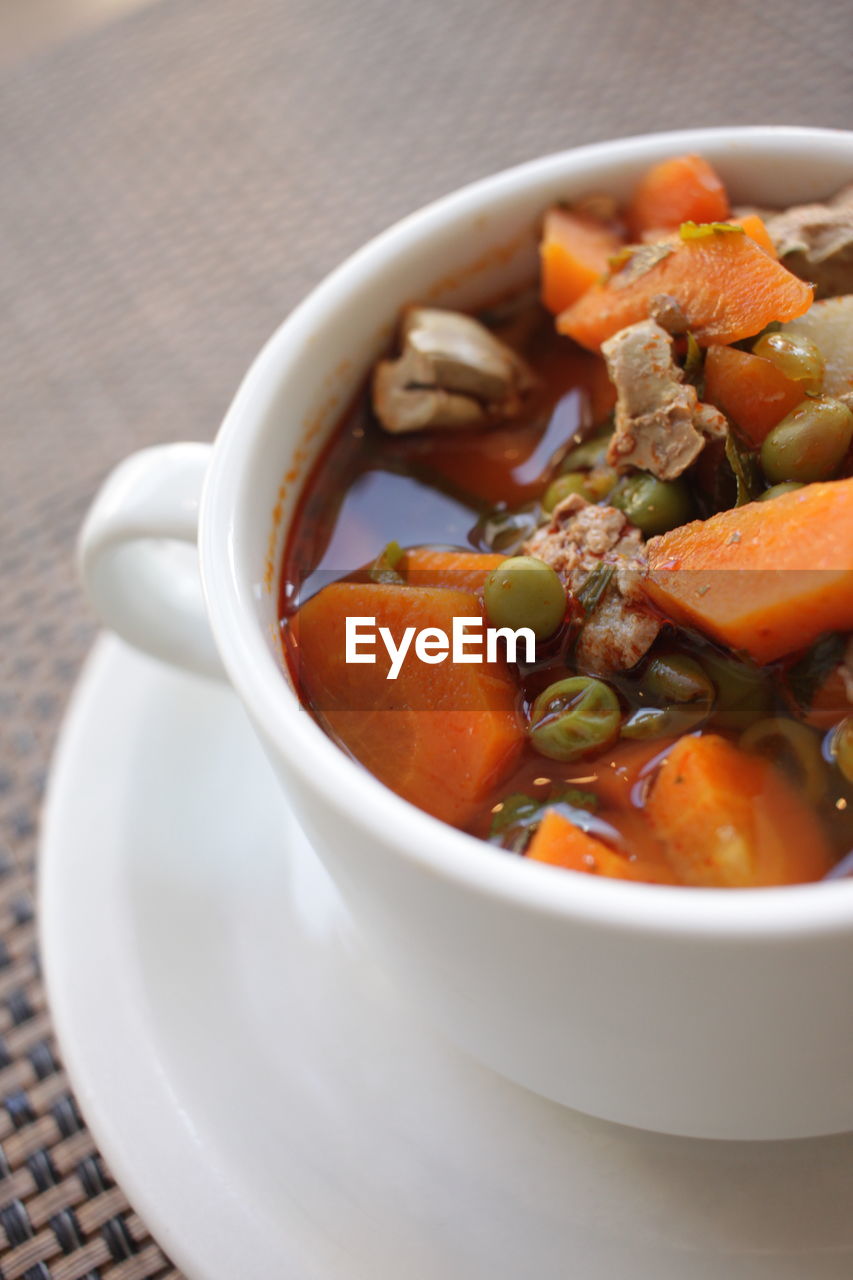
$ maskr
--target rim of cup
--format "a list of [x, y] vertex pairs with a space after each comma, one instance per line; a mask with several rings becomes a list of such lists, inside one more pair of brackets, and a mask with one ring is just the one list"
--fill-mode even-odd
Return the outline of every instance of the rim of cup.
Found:
[[202, 500], [199, 542], [208, 612], [228, 675], [264, 736], [275, 745], [302, 786], [324, 789], [345, 820], [461, 889], [493, 896], [524, 910], [631, 931], [723, 940], [844, 932], [853, 929], [853, 879], [762, 889], [722, 890], [636, 884], [573, 873], [502, 854], [476, 838], [435, 819], [396, 795], [336, 746], [307, 713], [271, 653], [253, 586], [258, 577], [241, 564], [240, 513], [248, 502], [250, 462], [261, 442], [262, 424], [285, 379], [297, 372], [301, 352], [362, 287], [442, 229], [468, 226], [473, 215], [511, 205], [520, 190], [561, 177], [575, 179], [621, 160], [648, 163], [679, 151], [734, 149], [787, 165], [806, 154], [853, 173], [853, 132], [792, 126], [732, 127], [651, 134], [592, 144], [535, 159], [467, 185], [402, 219], [367, 243], [333, 271], [293, 310], [260, 351], [239, 389], [219, 432]]

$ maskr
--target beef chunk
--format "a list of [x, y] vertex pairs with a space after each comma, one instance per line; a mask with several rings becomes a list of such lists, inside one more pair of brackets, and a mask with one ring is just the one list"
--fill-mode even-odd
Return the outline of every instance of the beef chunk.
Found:
[[631, 465], [650, 472], [659, 479], [670, 480], [680, 475], [696, 458], [709, 438], [725, 436], [726, 420], [714, 407], [699, 403], [695, 388], [683, 382], [683, 374], [673, 360], [671, 336], [655, 321], [650, 319], [628, 326], [615, 334], [602, 345], [610, 377], [617, 390], [616, 430], [608, 452], [608, 462], [614, 466]]
[[639, 587], [639, 579], [646, 571], [647, 563], [641, 532], [630, 525], [623, 513], [614, 508], [588, 504], [578, 495], [571, 495], [554, 509], [549, 523], [538, 530], [525, 544], [524, 551], [550, 564], [560, 575], [569, 591], [576, 594], [592, 573], [603, 565], [612, 566], [614, 571], [606, 592], [584, 623], [575, 652], [578, 667], [599, 674], [630, 669], [644, 656], [658, 634], [660, 623], [648, 610]]

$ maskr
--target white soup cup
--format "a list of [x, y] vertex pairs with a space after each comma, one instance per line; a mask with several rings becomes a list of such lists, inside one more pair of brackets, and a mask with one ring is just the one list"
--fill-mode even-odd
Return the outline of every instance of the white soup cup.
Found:
[[[424, 814], [393, 794], [339, 750], [298, 702], [283, 662], [277, 617], [278, 564], [303, 481], [375, 357], [385, 348], [401, 307], [419, 299], [470, 308], [534, 280], [540, 215], [551, 202], [606, 190], [622, 198], [649, 164], [682, 152], [700, 152], [718, 169], [736, 201], [776, 206], [827, 196], [853, 178], [853, 133], [782, 127], [698, 130], [613, 141], [539, 159], [462, 189], [397, 224], [336, 269], [284, 322], [252, 364], [213, 446], [182, 444], [142, 451], [119, 466], [100, 492], [82, 530], [79, 562], [93, 605], [107, 625], [157, 657], [208, 675], [226, 674], [247, 710], [305, 831], [342, 892], [362, 933], [414, 1006], [478, 1059], [530, 1089], [598, 1117], [676, 1134], [722, 1138], [788, 1138], [853, 1129], [853, 880], [744, 892], [623, 884], [508, 857]], [[204, 598], [194, 562], [198, 542]]]

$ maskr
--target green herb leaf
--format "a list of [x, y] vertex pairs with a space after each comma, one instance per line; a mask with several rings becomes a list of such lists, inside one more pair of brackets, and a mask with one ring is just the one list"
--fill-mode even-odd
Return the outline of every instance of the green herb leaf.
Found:
[[396, 540], [388, 543], [373, 563], [368, 571], [369, 579], [374, 583], [390, 585], [399, 585], [404, 584], [405, 579], [397, 570], [397, 566], [403, 558], [404, 552]]
[[635, 246], [629, 246], [619, 251], [609, 259], [610, 269], [609, 283], [612, 288], [619, 289], [626, 287], [645, 274], [674, 251], [673, 245], [668, 243], [652, 243]]
[[800, 660], [791, 667], [788, 673], [787, 682], [792, 695], [800, 708], [805, 711], [810, 710], [817, 692], [823, 683], [842, 662], [845, 650], [845, 637], [838, 633], [827, 633], [818, 639]]
[[736, 506], [742, 506], [756, 499], [762, 490], [757, 464], [753, 455], [741, 449], [732, 431], [728, 430], [725, 444], [725, 455], [735, 477], [737, 488]]
[[683, 372], [685, 381], [697, 388], [697, 394], [701, 400], [704, 387], [704, 357], [700, 346], [693, 333], [687, 332], [687, 349]]
[[637, 246], [627, 245], [622, 247], [616, 252], [608, 257], [608, 265], [611, 273], [619, 272], [632, 258]]
[[688, 241], [707, 238], [720, 233], [729, 233], [744, 234], [744, 230], [741, 226], [724, 222], [711, 222], [698, 224], [689, 220], [680, 225], [679, 233], [682, 240]]
[[615, 571], [615, 566], [611, 564], [600, 563], [589, 575], [580, 586], [575, 594], [575, 598], [581, 605], [587, 618], [593, 613], [598, 606], [610, 583]]

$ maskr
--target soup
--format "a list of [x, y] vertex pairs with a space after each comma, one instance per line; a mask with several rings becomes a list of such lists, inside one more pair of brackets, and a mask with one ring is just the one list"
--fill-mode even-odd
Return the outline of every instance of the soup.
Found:
[[604, 196], [545, 211], [538, 287], [472, 316], [415, 305], [402, 317], [398, 342], [349, 408], [306, 484], [281, 565], [281, 613], [284, 652], [305, 706], [340, 746], [401, 796], [509, 854], [587, 874], [661, 884], [743, 887], [801, 882], [843, 873], [853, 840], [853, 648], [853, 483], [850, 451], [853, 434], [853, 211], [849, 198], [773, 214], [731, 209], [723, 184], [702, 158], [688, 155], [654, 167], [624, 210]]

